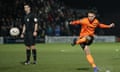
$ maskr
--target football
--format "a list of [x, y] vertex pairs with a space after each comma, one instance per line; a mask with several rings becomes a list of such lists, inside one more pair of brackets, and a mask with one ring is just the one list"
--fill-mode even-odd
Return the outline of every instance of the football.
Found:
[[14, 27], [10, 29], [10, 35], [13, 36], [17, 36], [21, 33], [20, 32], [19, 28], [15, 27]]

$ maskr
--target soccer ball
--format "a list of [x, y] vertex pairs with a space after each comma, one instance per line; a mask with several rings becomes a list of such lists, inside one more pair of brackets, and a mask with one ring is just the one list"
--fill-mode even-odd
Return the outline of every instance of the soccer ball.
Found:
[[20, 34], [20, 30], [16, 27], [14, 27], [10, 29], [10, 35], [13, 36], [18, 36]]

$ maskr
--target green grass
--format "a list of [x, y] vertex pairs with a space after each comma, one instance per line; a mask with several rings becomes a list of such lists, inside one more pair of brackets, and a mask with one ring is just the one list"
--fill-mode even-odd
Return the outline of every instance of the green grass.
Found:
[[[37, 49], [37, 55], [38, 63], [35, 65], [29, 64], [31, 65], [22, 65], [21, 62], [25, 60], [25, 48], [23, 44], [1, 44], [0, 47], [0, 72], [93, 72], [93, 70], [87, 61], [85, 57], [84, 53], [81, 48], [77, 45], [73, 47], [69, 44], [38, 44], [36, 45]], [[94, 58], [96, 63], [100, 69], [100, 71], [98, 72], [105, 72], [106, 70], [110, 70], [110, 72], [119, 72], [120, 70], [120, 51], [117, 51], [115, 50], [120, 48], [120, 43], [95, 43], [90, 46], [90, 48], [91, 52]], [[32, 62], [32, 58], [31, 56], [31, 60]]]

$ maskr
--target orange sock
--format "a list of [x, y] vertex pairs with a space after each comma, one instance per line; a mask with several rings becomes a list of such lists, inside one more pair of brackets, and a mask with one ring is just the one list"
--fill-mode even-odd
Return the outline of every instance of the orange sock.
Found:
[[78, 40], [77, 39], [76, 44], [78, 44], [82, 43], [86, 41], [86, 38], [82, 38]]
[[94, 60], [91, 54], [88, 54], [86, 57], [88, 61], [92, 66], [93, 68], [96, 67], [96, 63], [95, 65]]

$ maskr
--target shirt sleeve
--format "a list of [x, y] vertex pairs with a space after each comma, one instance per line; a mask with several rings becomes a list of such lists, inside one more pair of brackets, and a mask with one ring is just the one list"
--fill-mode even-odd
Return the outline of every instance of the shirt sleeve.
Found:
[[34, 13], [33, 15], [33, 19], [34, 23], [38, 23], [38, 18]]
[[34, 17], [34, 23], [37, 23], [38, 22], [38, 18], [36, 17]]
[[72, 24], [74, 25], [75, 24], [80, 24], [81, 23], [80, 20], [75, 20], [70, 23]]
[[85, 24], [85, 20], [84, 19], [80, 19], [78, 20], [72, 21], [71, 24], [74, 25], [81, 24], [79, 25]]
[[108, 25], [103, 24], [99, 24], [99, 27], [102, 28], [110, 28], [110, 26]]

